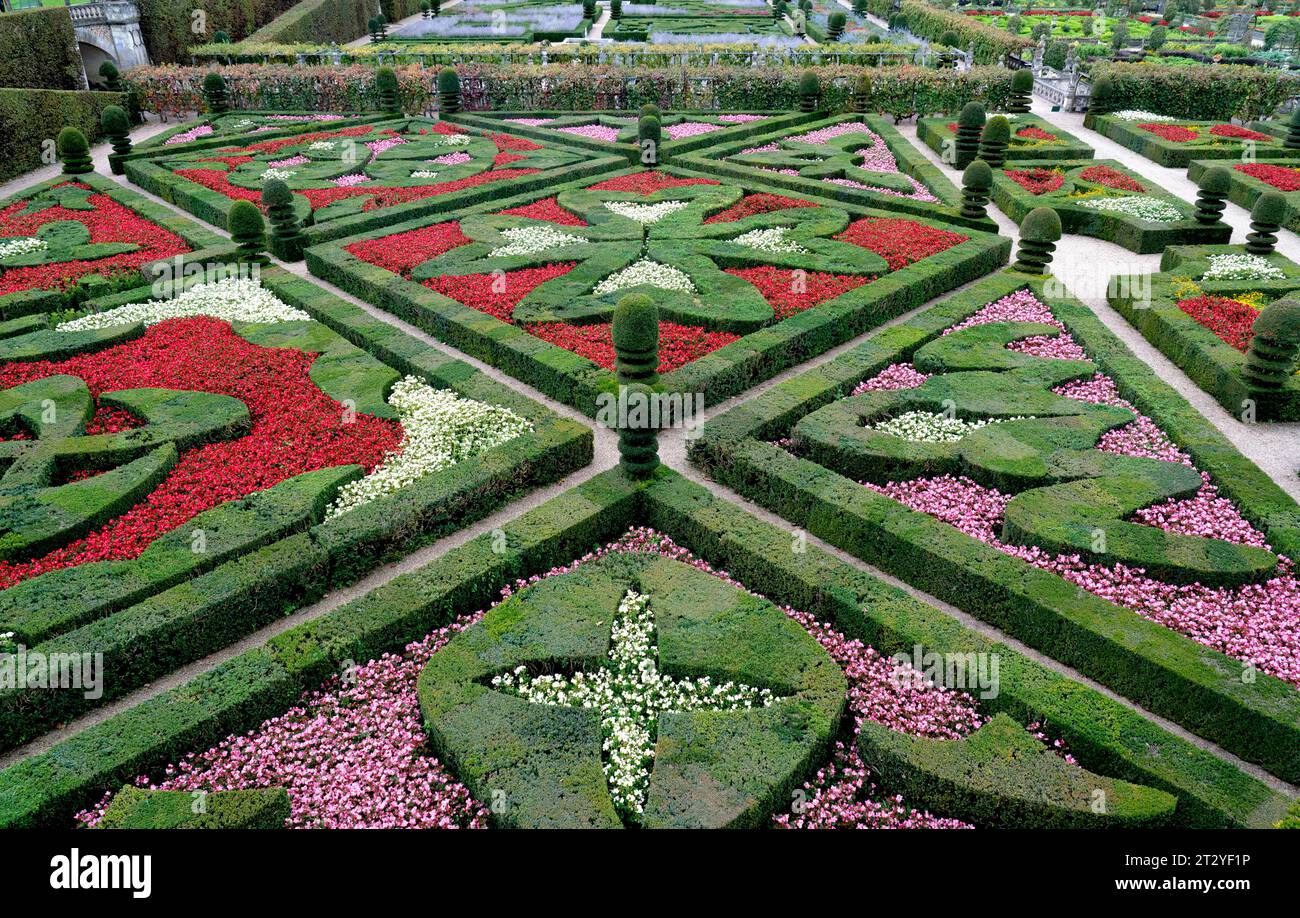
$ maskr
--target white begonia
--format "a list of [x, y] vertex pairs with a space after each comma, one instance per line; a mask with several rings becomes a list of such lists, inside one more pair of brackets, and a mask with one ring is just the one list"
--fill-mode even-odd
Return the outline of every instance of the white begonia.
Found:
[[654, 617], [648, 597], [629, 589], [619, 606], [611, 631], [611, 643], [606, 664], [593, 672], [532, 676], [524, 665], [493, 678], [492, 687], [537, 704], [599, 710], [603, 740], [603, 766], [613, 803], [620, 814], [635, 822], [643, 813], [653, 762], [658, 717], [666, 713], [688, 711], [735, 711], [769, 706], [779, 699], [768, 690], [731, 682], [715, 683], [707, 675], [694, 679], [677, 679], [658, 672]]
[[1134, 122], [1171, 123], [1180, 120], [1175, 117], [1157, 114], [1151, 112], [1140, 110], [1124, 110], [1113, 113], [1113, 116], [1120, 120]]
[[1097, 198], [1080, 201], [1079, 206], [1097, 210], [1113, 212], [1149, 222], [1164, 223], [1176, 222], [1187, 218], [1176, 208], [1165, 201], [1150, 196], [1134, 195], [1135, 196]]
[[594, 288], [593, 293], [599, 296], [643, 284], [658, 287], [662, 289], [694, 293], [695, 288], [688, 275], [680, 269], [644, 258], [605, 278]]
[[[909, 441], [938, 443], [959, 441], [972, 432], [1005, 421], [996, 419], [986, 419], [969, 421], [939, 413], [924, 411], [912, 411], [873, 424], [871, 428]], [[1021, 416], [1005, 420], [1023, 420]]]
[[491, 251], [489, 255], [493, 257], [525, 256], [582, 243], [587, 241], [544, 224], [540, 225], [505, 229], [500, 234], [508, 240], [507, 244]]
[[296, 170], [269, 168], [262, 173], [260, 178], [264, 182], [273, 179], [278, 179], [282, 181], [286, 181], [296, 174]]
[[1202, 277], [1202, 280], [1276, 280], [1285, 278], [1285, 272], [1270, 263], [1264, 258], [1250, 254], [1222, 254], [1209, 256], [1210, 267]]
[[439, 173], [436, 171], [421, 169], [412, 172], [410, 177], [417, 179], [433, 179], [437, 177]]
[[450, 135], [443, 135], [436, 141], [444, 146], [466, 146], [470, 144], [471, 140], [470, 136], [466, 134], [454, 134]]
[[310, 144], [307, 150], [314, 152], [323, 152], [333, 150], [337, 145], [335, 141], [321, 140]]
[[217, 282], [195, 285], [174, 298], [130, 304], [91, 314], [57, 325], [58, 331], [77, 331], [140, 322], [150, 325], [170, 319], [206, 316], [230, 322], [272, 323], [311, 320], [310, 314], [285, 303], [253, 279], [229, 278]]
[[0, 239], [0, 258], [29, 254], [47, 249], [48, 245], [46, 241], [37, 237], [18, 237], [12, 238]]
[[768, 252], [782, 254], [804, 254], [809, 251], [788, 237], [788, 229], [783, 227], [751, 230], [735, 238], [733, 242], [740, 245]]
[[666, 201], [649, 204], [636, 202], [610, 201], [604, 203], [607, 209], [617, 214], [628, 218], [645, 225], [654, 224], [668, 215], [689, 206], [687, 201]]
[[528, 420], [505, 408], [461, 397], [452, 391], [435, 389], [416, 377], [406, 377], [395, 385], [387, 401], [397, 410], [404, 434], [401, 444], [368, 475], [342, 487], [325, 515], [329, 520], [383, 496], [394, 493], [422, 478], [532, 430], [533, 426]]

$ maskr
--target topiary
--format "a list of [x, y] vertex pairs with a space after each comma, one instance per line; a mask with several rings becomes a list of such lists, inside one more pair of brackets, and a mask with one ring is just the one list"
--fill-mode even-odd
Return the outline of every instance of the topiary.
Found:
[[954, 165], [958, 168], [964, 168], [979, 155], [980, 138], [985, 122], [985, 110], [979, 103], [971, 102], [965, 105], [958, 116], [954, 147]]
[[419, 6], [421, 17], [425, 19], [429, 18], [430, 10], [429, 4], [426, 0], [422, 0]]
[[399, 90], [397, 74], [390, 66], [379, 67], [376, 73], [375, 84], [381, 110], [388, 113], [399, 114], [401, 110], [399, 98]]
[[377, 42], [379, 39], [379, 23], [377, 17], [373, 17], [368, 20], [367, 28], [370, 38], [372, 42]]
[[1292, 115], [1288, 123], [1288, 129], [1286, 137], [1284, 141], [1284, 147], [1288, 149], [1300, 149], [1300, 106], [1296, 110]]
[[430, 8], [431, 18], [436, 17], [440, 14], [441, 0], [430, 0]]
[[616, 21], [622, 19], [622, 0], [610, 0], [610, 9], [611, 19]]
[[268, 260], [265, 254], [266, 241], [264, 217], [260, 209], [251, 201], [241, 200], [235, 202], [229, 213], [227, 227], [237, 247], [236, 257], [239, 262], [265, 264]]
[[828, 22], [827, 39], [830, 41], [838, 41], [844, 32], [846, 23], [846, 17], [843, 12], [835, 11], [829, 17]]
[[642, 105], [640, 109], [640, 116], [653, 116], [657, 118], [661, 117], [661, 108], [655, 103], [651, 102]]
[[1007, 118], [1001, 115], [995, 115], [987, 121], [982, 133], [978, 153], [978, 157], [982, 159], [992, 168], [1001, 168], [1005, 162], [1011, 134], [1010, 124]]
[[583, 18], [587, 20], [594, 21], [597, 15], [597, 5], [595, 0], [582, 0], [582, 4]]
[[1097, 116], [1109, 114], [1113, 110], [1114, 98], [1114, 88], [1110, 77], [1102, 76], [1093, 84], [1089, 102], [1088, 115]]
[[960, 47], [960, 35], [954, 30], [946, 30], [939, 35], [938, 43], [950, 48], [957, 49]]
[[214, 72], [210, 72], [203, 77], [202, 90], [208, 111], [213, 114], [221, 114], [227, 112], [229, 108], [226, 82], [221, 74]]
[[1251, 210], [1251, 233], [1247, 234], [1246, 252], [1257, 255], [1267, 255], [1275, 249], [1278, 239], [1277, 235], [1286, 217], [1288, 206], [1285, 198], [1280, 192], [1270, 191], [1260, 195]]
[[799, 108], [803, 112], [812, 112], [816, 110], [821, 91], [820, 82], [816, 74], [810, 70], [806, 70], [801, 74], [798, 84], [798, 90], [800, 99]]
[[961, 216], [971, 219], [983, 219], [987, 217], [987, 211], [993, 179], [992, 171], [988, 164], [981, 159], [975, 159], [966, 168], [963, 174], [963, 183], [961, 195]]
[[661, 140], [661, 122], [658, 116], [646, 114], [640, 117], [638, 123], [638, 142], [641, 152], [641, 164], [645, 166], [654, 166], [658, 164], [658, 150]]
[[294, 208], [293, 193], [284, 181], [277, 179], [267, 179], [263, 185], [261, 199], [271, 223], [270, 249], [278, 257], [287, 261], [296, 261], [302, 258], [305, 239], [301, 230], [301, 226]]
[[1285, 298], [1275, 302], [1261, 311], [1253, 326], [1253, 335], [1242, 370], [1243, 376], [1252, 389], [1279, 389], [1295, 375], [1297, 357], [1300, 353], [1300, 300]]
[[1221, 217], [1226, 208], [1231, 184], [1231, 175], [1225, 167], [1216, 166], [1209, 169], [1201, 176], [1198, 186], [1198, 195], [1195, 202], [1196, 210], [1194, 216], [1196, 221], [1204, 225], [1211, 225], [1221, 222]]
[[99, 75], [104, 82], [106, 90], [110, 92], [123, 92], [124, 88], [120, 79], [120, 72], [116, 65], [111, 61], [106, 60], [101, 63], [98, 71]]
[[1013, 72], [1010, 87], [1010, 101], [1007, 107], [1007, 111], [1013, 113], [1027, 113], [1031, 111], [1031, 99], [1034, 83], [1033, 71], [1029, 69], [1021, 69]]
[[130, 137], [130, 120], [126, 111], [119, 106], [111, 105], [105, 108], [101, 116], [101, 130], [110, 140], [113, 151], [108, 157], [111, 172], [116, 175], [124, 174], [124, 160], [132, 151], [132, 143]]
[[214, 33], [213, 39], [213, 43], [218, 44], [231, 44], [231, 37], [226, 31], [219, 30]]
[[784, 0], [777, 0], [772, 5], [772, 15], [774, 20], [779, 21], [783, 18], [788, 8], [788, 7]]
[[79, 129], [65, 126], [58, 135], [56, 142], [58, 157], [63, 165], [63, 174], [75, 175], [93, 172], [93, 163], [89, 151], [89, 143], [86, 137]]
[[[621, 387], [625, 385], [629, 407], [634, 400], [642, 401], [656, 397], [649, 387], [658, 382], [659, 319], [657, 306], [648, 296], [631, 294], [622, 298], [616, 306], [612, 318], [611, 335], [616, 354], [615, 364], [616, 378]], [[657, 432], [649, 423], [647, 412], [628, 411], [619, 426], [620, 466], [632, 477], [641, 478], [649, 475], [659, 466]], [[635, 414], [640, 414], [641, 421], [634, 426], [631, 422]]]
[[1033, 274], [1044, 274], [1046, 266], [1051, 262], [1056, 243], [1062, 236], [1062, 227], [1059, 215], [1052, 208], [1040, 207], [1028, 212], [1020, 227], [1020, 243], [1013, 269]]
[[381, 13], [375, 17], [377, 32], [376, 41], [382, 41], [388, 39], [387, 27], [388, 23], [386, 17]]
[[443, 114], [455, 114], [461, 110], [461, 87], [459, 77], [456, 71], [451, 68], [445, 68], [439, 72], [437, 79], [439, 102], [439, 111]]
[[862, 16], [867, 14], [868, 10], [867, 0], [853, 0], [852, 8], [855, 15]]
[[860, 74], [854, 90], [853, 103], [853, 109], [856, 113], [865, 114], [870, 111], [873, 85], [871, 76], [865, 71]]

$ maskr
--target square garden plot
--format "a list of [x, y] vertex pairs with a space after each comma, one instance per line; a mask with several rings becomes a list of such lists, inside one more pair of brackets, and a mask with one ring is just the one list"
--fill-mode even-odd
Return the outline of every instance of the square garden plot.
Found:
[[772, 7], [762, 0], [736, 0], [726, 3], [712, 3], [707, 0], [677, 0], [667, 4], [623, 4], [620, 17], [607, 23], [603, 37], [620, 41], [663, 43], [682, 43], [692, 40], [708, 43], [714, 37], [721, 43], [738, 40], [734, 36], [792, 45], [803, 44], [803, 40], [795, 38], [791, 25], [783, 19], [773, 19]]
[[1233, 415], [1249, 421], [1300, 421], [1300, 376], [1294, 375], [1281, 388], [1267, 389], [1249, 385], [1241, 373], [1260, 311], [1278, 299], [1294, 297], [1300, 288], [1300, 266], [1276, 252], [1261, 257], [1247, 253], [1244, 246], [1173, 246], [1164, 252], [1160, 272], [1151, 277], [1150, 300], [1119, 279], [1108, 292], [1108, 301], [1164, 354]]
[[[1081, 139], [1038, 116], [1028, 113], [999, 113], [1010, 121], [1012, 130], [1006, 156], [1009, 161], [1034, 160], [1089, 159], [1094, 156], [1094, 149]], [[919, 140], [941, 155], [954, 149], [956, 134], [955, 115], [918, 119], [917, 134]]]
[[253, 135], [259, 140], [269, 140], [310, 131], [334, 129], [359, 125], [375, 119], [375, 114], [265, 111], [238, 111], [224, 114], [212, 114], [174, 126], [135, 145], [131, 157], [149, 156], [164, 151], [169, 153], [186, 152], [229, 144]]
[[1224, 223], [1203, 224], [1194, 219], [1195, 207], [1113, 160], [1070, 160], [1014, 163], [993, 172], [992, 200], [1017, 224], [1036, 207], [1051, 207], [1060, 217], [1063, 231], [1102, 239], [1139, 253], [1155, 253], [1175, 244], [1228, 242], [1232, 228]]
[[449, 210], [508, 194], [608, 171], [622, 162], [569, 147], [549, 146], [511, 134], [476, 131], [428, 119], [399, 117], [373, 120], [360, 125], [303, 132], [288, 136], [174, 154], [164, 149], [152, 157], [128, 161], [125, 172], [132, 182], [211, 223], [225, 228], [231, 208], [236, 200], [260, 201], [263, 182], [268, 178], [283, 179], [295, 193], [295, 206], [310, 244], [406, 220], [422, 214]]
[[[349, 604], [292, 629], [170, 691], [0, 772], [0, 826], [66, 826], [74, 819], [117, 826], [197, 824], [173, 805], [181, 795], [208, 789], [210, 824], [322, 827], [929, 826], [1265, 825], [1280, 818], [1287, 801], [1260, 782], [1119, 704], [963, 627], [941, 612], [812, 546], [795, 551], [792, 537], [664, 468], [649, 482], [634, 485], [618, 470], [607, 472]], [[998, 662], [997, 689], [966, 691], [956, 670], [925, 673], [904, 662], [919, 652]], [[589, 708], [570, 704], [559, 692], [599, 693]], [[103, 797], [142, 776], [145, 788]], [[1106, 796], [1105, 814], [1092, 806], [1099, 788]]]
[[658, 171], [626, 170], [592, 184], [587, 180], [501, 200], [453, 215], [425, 218], [313, 248], [307, 253], [311, 272], [400, 316], [445, 341], [586, 412], [594, 412], [599, 394], [615, 390], [610, 322], [614, 305], [628, 293], [643, 293], [657, 301], [661, 323], [660, 369], [666, 390], [701, 395], [712, 404], [1006, 262], [1010, 241], [990, 234], [841, 202], [783, 195], [756, 183], [718, 179], [682, 169], [666, 168]]
[[1300, 507], [1107, 330], [1085, 306], [1042, 278], [1007, 270], [710, 421], [691, 452], [717, 479], [832, 544], [1000, 628], [1145, 706], [1290, 781], [1300, 774], [1300, 644], [1295, 641], [1299, 589], [1292, 560], [1300, 548]]
[[174, 297], [146, 286], [88, 302], [76, 313], [32, 315], [0, 326], [0, 455], [0, 649], [40, 655], [102, 653], [103, 693], [97, 698], [10, 678], [0, 690], [0, 748], [9, 749], [72, 717], [217, 649], [416, 546], [488, 513], [528, 487], [552, 481], [591, 460], [591, 430], [555, 414], [281, 268], [188, 282]]
[[[1260, 195], [1275, 190], [1286, 198], [1288, 206], [1283, 225], [1294, 232], [1300, 231], [1300, 160], [1283, 158], [1259, 158], [1252, 162], [1231, 164], [1230, 175], [1229, 199], [1244, 208], [1251, 209]], [[1197, 183], [1209, 168], [1227, 165], [1213, 160], [1194, 160], [1188, 166], [1188, 178]]]
[[1177, 168], [1186, 167], [1194, 159], [1236, 159], [1244, 162], [1253, 157], [1287, 157], [1293, 152], [1282, 147], [1282, 138], [1225, 122], [1185, 120], [1143, 112], [1123, 112], [1102, 116], [1088, 116], [1085, 124], [1103, 135], [1161, 165]]

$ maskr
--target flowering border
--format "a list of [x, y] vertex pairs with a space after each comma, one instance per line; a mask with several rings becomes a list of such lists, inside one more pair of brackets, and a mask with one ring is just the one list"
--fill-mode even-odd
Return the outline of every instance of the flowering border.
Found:
[[[1092, 158], [1095, 154], [1094, 148], [1077, 136], [1066, 131], [1036, 115], [1025, 113], [1009, 115], [1013, 132], [1013, 142], [1008, 145], [1006, 159], [1011, 162], [1054, 160], [1078, 160]], [[917, 123], [917, 139], [942, 156], [946, 145], [955, 142], [955, 133], [951, 128], [954, 120], [953, 116], [920, 118]], [[1017, 143], [1014, 132], [1026, 128], [1039, 130], [1055, 135], [1056, 142], [1039, 144]]]
[[1300, 171], [1294, 173], [1297, 180], [1296, 190], [1289, 191], [1252, 174], [1242, 167], [1281, 167], [1294, 170], [1300, 170], [1300, 158], [1293, 159], [1261, 157], [1251, 164], [1234, 163], [1230, 165], [1214, 160], [1194, 160], [1189, 164], [1187, 174], [1190, 181], [1198, 182], [1205, 172], [1215, 166], [1227, 166], [1231, 179], [1228, 199], [1249, 211], [1259, 196], [1266, 192], [1279, 192], [1286, 198], [1288, 206], [1283, 225], [1293, 232], [1300, 232]]
[[[1235, 138], [1216, 136], [1203, 138], [1205, 143], [1176, 142], [1165, 139], [1158, 134], [1143, 128], [1136, 122], [1126, 121], [1113, 115], [1099, 116], [1090, 116], [1087, 125], [1112, 140], [1161, 165], [1176, 168], [1185, 168], [1194, 159], [1240, 159], [1244, 148], [1243, 142]], [[1269, 139], [1254, 141], [1256, 156], [1287, 158], [1300, 152], [1285, 150], [1281, 138], [1270, 137]], [[1202, 121], [1180, 120], [1176, 124], [1208, 129], [1222, 123], [1217, 121]]]

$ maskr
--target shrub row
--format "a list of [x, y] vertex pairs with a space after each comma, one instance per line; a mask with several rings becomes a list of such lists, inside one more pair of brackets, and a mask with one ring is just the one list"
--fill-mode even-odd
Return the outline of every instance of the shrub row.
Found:
[[86, 86], [82, 61], [68, 11], [62, 5], [0, 14], [0, 87], [63, 90], [79, 90]]
[[1098, 63], [1093, 65], [1090, 76], [1094, 82], [1104, 76], [1111, 80], [1113, 92], [1111, 110], [1142, 110], [1191, 119], [1252, 119], [1268, 116], [1282, 103], [1300, 92], [1300, 76], [1271, 68], [1223, 65], [1163, 67], [1124, 63]]
[[150, 59], [156, 63], [170, 63], [186, 59], [189, 46], [214, 39], [219, 31], [235, 42], [250, 35], [259, 27], [297, 4], [300, 0], [135, 0], [140, 12], [141, 30]]
[[[1163, 166], [1174, 168], [1186, 168], [1193, 159], [1241, 159], [1246, 142], [1224, 142], [1219, 138], [1210, 138], [1216, 143], [1183, 143], [1167, 140], [1152, 132], [1144, 129], [1136, 122], [1129, 122], [1110, 115], [1098, 117], [1090, 116], [1089, 126], [1115, 142]], [[1281, 139], [1270, 141], [1252, 141], [1256, 155], [1285, 157], [1295, 154], [1300, 165], [1300, 151], [1289, 151], [1284, 148]], [[1212, 121], [1199, 121], [1198, 124], [1207, 125]]]
[[54, 150], [53, 141], [64, 126], [75, 127], [92, 140], [100, 136], [100, 116], [108, 105], [124, 105], [125, 97], [119, 93], [38, 89], [0, 89], [0, 183], [47, 164], [43, 157]]
[[[248, 41], [252, 43], [262, 42], [267, 43], [316, 42], [346, 44], [367, 34], [369, 21], [377, 14], [379, 4], [374, 0], [302, 0], [248, 36]], [[225, 50], [234, 46], [216, 45]]]
[[[1055, 135], [1060, 142], [1040, 145], [1018, 144], [1014, 133], [1006, 151], [1006, 158], [1010, 161], [1036, 160], [1079, 159], [1093, 158], [1095, 151], [1085, 141], [1036, 115], [1020, 113], [1016, 115], [1012, 124], [1013, 132], [1026, 127], [1033, 127]], [[945, 149], [945, 144], [955, 142], [955, 133], [947, 128], [956, 119], [955, 110], [946, 116], [920, 119], [917, 123], [917, 136], [920, 141], [942, 155]]]
[[[964, 51], [973, 44], [975, 62], [985, 64], [999, 64], [1007, 54], [1018, 54], [1034, 44], [1027, 36], [1016, 35], [977, 21], [959, 12], [944, 10], [921, 0], [903, 0], [900, 13], [906, 20], [908, 31], [937, 43], [946, 32], [954, 32], [960, 37], [956, 47]], [[894, 13], [893, 0], [868, 0], [867, 9], [877, 17], [888, 20]]]

